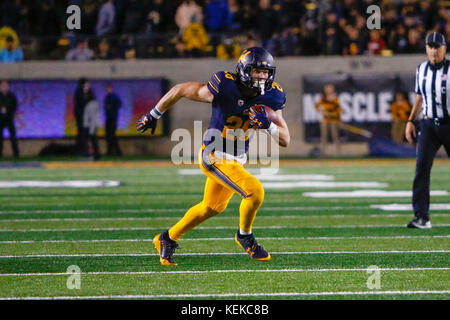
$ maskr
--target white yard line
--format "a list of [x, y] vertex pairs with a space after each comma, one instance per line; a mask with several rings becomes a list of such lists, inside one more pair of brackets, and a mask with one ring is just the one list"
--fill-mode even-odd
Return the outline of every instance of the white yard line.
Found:
[[[276, 273], [281, 272], [285, 273], [292, 272], [365, 272], [371, 268], [321, 268], [319, 269], [267, 269], [259, 270], [239, 269], [217, 270], [209, 270], [195, 271], [191, 270], [177, 271], [127, 271], [85, 272], [81, 272], [80, 275], [131, 275], [170, 274], [199, 274], [222, 273]], [[440, 267], [442, 268], [432, 267], [428, 268], [424, 267], [412, 267], [408, 268], [381, 268], [375, 269], [381, 271], [446, 271], [450, 270], [450, 267]], [[62, 276], [73, 275], [73, 273], [11, 273], [9, 274], [0, 274], [0, 277], [34, 276]]]
[[[170, 208], [164, 209], [160, 208], [156, 209], [149, 208], [141, 209], [114, 209], [108, 210], [104, 209], [78, 210], [53, 210], [55, 209], [47, 210], [0, 210], [0, 215], [6, 215], [15, 214], [19, 215], [24, 214], [80, 214], [103, 213], [142, 213], [165, 212], [185, 212], [189, 208]], [[285, 211], [294, 211], [298, 210], [301, 211], [330, 210], [347, 210], [356, 209], [375, 210], [367, 206], [316, 206], [295, 206], [293, 207], [261, 207], [258, 211], [268, 211], [272, 210]], [[265, 200], [265, 203], [284, 203], [284, 200], [276, 201]]]
[[110, 187], [118, 187], [121, 183], [118, 181], [92, 180], [76, 180], [54, 181], [30, 180], [23, 180], [21, 181], [0, 181], [0, 188], [63, 188], [87, 188]]
[[175, 298], [211, 298], [216, 297], [220, 298], [235, 297], [272, 297], [295, 296], [336, 296], [359, 295], [400, 295], [433, 294], [449, 294], [450, 290], [431, 290], [403, 291], [400, 290], [396, 291], [347, 291], [325, 292], [282, 292], [276, 293], [272, 292], [266, 293], [230, 293], [190, 294], [158, 295], [109, 295], [87, 296], [55, 296], [15, 297], [0, 297], [1, 300], [62, 300], [85, 299], [152, 299]]
[[102, 213], [142, 213], [165, 212], [184, 212], [188, 209], [182, 208], [170, 208], [164, 209], [160, 208], [156, 209], [149, 208], [147, 209], [130, 209], [108, 210], [103, 210], [105, 209], [99, 210], [95, 209], [91, 210], [16, 210], [12, 211], [8, 210], [4, 210], [0, 211], [0, 215], [15, 214], [79, 214]]
[[[144, 221], [179, 220], [181, 216], [174, 216], [172, 217], [122, 217], [112, 218], [114, 217], [102, 218], [95, 217], [89, 218], [34, 218], [12, 219], [0, 219], [0, 223], [5, 222], [54, 222], [67, 221], [71, 222], [94, 221]], [[258, 221], [269, 219], [303, 219], [310, 218], [308, 219], [317, 218], [341, 218], [345, 219], [352, 218], [373, 218], [377, 219], [382, 218], [394, 218], [403, 217], [411, 215], [410, 213], [399, 213], [397, 214], [351, 214], [319, 215], [300, 215], [266, 216], [262, 215], [258, 217]], [[237, 214], [236, 216], [222, 216], [214, 217], [214, 221], [221, 220], [234, 220], [239, 218]], [[450, 214], [440, 213], [431, 215], [434, 217], [450, 217]]]
[[[0, 232], [61, 232], [68, 231], [66, 232], [75, 231], [122, 231], [127, 230], [134, 231], [157, 230], [162, 230], [167, 229], [171, 226], [163, 226], [161, 227], [121, 227], [99, 228], [72, 228], [50, 229], [4, 229], [0, 230]], [[197, 227], [196, 230], [210, 230], [231, 229], [237, 229], [237, 226], [216, 226], [214, 227]], [[254, 229], [276, 229], [289, 228], [286, 226], [270, 226], [266, 227], [252, 228]]]
[[[170, 228], [172, 226], [161, 226], [159, 227], [122, 227], [100, 228], [62, 228], [30, 229], [1, 229], [0, 232], [59, 232], [82, 231], [121, 231], [130, 230], [128, 231], [162, 230]], [[303, 226], [281, 225], [269, 226], [253, 227], [254, 230], [277, 229], [293, 229], [291, 228], [300, 229], [334, 229], [357, 228], [361, 229], [368, 228], [393, 228], [404, 227], [404, 224], [396, 224], [388, 225], [384, 224], [376, 225], [369, 225], [364, 224], [360, 225], [344, 225], [322, 226]], [[214, 226], [212, 227], [198, 227], [194, 230], [215, 230], [228, 229], [235, 230], [237, 226]], [[433, 228], [440, 227], [450, 227], [450, 224], [433, 224]]]
[[[378, 198], [401, 197], [412, 197], [412, 190], [355, 190], [353, 191], [341, 191], [319, 192], [305, 192], [301, 195], [305, 197], [322, 198]], [[445, 190], [434, 190], [430, 191], [430, 196], [444, 196], [449, 195], [449, 192]]]
[[344, 182], [314, 181], [298, 181], [294, 182], [263, 182], [263, 187], [267, 189], [282, 189], [305, 188], [387, 188], [389, 185], [386, 183], [382, 183], [373, 181], [359, 182], [361, 181], [355, 182], [350, 181], [348, 182]]
[[330, 175], [314, 174], [290, 174], [270, 175], [266, 175], [262, 174], [260, 175], [255, 175], [255, 179], [256, 178], [261, 181], [330, 181], [334, 180], [334, 176]]
[[[290, 240], [294, 241], [303, 240], [348, 240], [381, 239], [429, 239], [450, 238], [450, 235], [433, 235], [431, 236], [366, 236], [344, 237], [258, 237], [258, 240], [264, 241], [277, 240]], [[8, 241], [0, 241], [0, 244], [17, 244], [50, 243], [87, 243], [120, 242], [152, 242], [154, 239], [93, 239], [91, 240], [28, 240], [18, 241], [12, 240]], [[188, 241], [234, 241], [234, 238], [230, 237], [228, 238], [187, 238], [180, 240], [182, 243]]]
[[[392, 204], [376, 204], [370, 205], [370, 208], [375, 209], [380, 209], [386, 211], [413, 211], [413, 208], [411, 204], [400, 204], [394, 203]], [[430, 210], [450, 210], [450, 203], [433, 203], [431, 204], [430, 205]]]
[[[388, 251], [380, 250], [373, 251], [332, 251], [288, 252], [271, 252], [272, 255], [316, 255], [325, 254], [329, 255], [338, 254], [387, 254], [420, 253], [450, 253], [450, 250], [386, 250]], [[0, 258], [6, 259], [11, 258], [35, 258], [78, 257], [135, 257], [158, 256], [158, 254], [142, 253], [121, 253], [123, 254], [112, 253], [108, 254], [98, 253], [96, 254], [41, 254], [19, 255], [1, 255]], [[203, 253], [178, 253], [177, 256], [204, 256], [213, 255], [217, 256], [230, 255], [246, 255], [247, 253], [243, 252], [239, 253], [235, 252], [207, 252]]]

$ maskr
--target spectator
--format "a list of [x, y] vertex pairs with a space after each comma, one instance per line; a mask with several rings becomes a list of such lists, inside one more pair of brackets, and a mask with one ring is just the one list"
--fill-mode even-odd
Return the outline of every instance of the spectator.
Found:
[[186, 56], [186, 46], [182, 40], [182, 38], [180, 37], [176, 37], [174, 40], [174, 45], [175, 51], [173, 56], [177, 58], [182, 58]]
[[186, 27], [183, 33], [182, 40], [185, 45], [185, 49], [191, 57], [198, 57], [203, 56], [205, 52], [213, 50], [208, 44], [209, 39], [204, 28], [202, 24], [198, 23], [192, 23]]
[[408, 29], [411, 28], [412, 28], [418, 23], [418, 19], [416, 15], [412, 13], [409, 13], [405, 15], [403, 21], [405, 22], [403, 22]]
[[324, 28], [325, 30], [330, 27], [338, 28], [338, 21], [336, 12], [332, 11], [330, 11], [326, 13], [326, 17], [325, 24]]
[[279, 38], [279, 55], [282, 56], [292, 56], [296, 55], [297, 48], [299, 40], [298, 38], [298, 34], [299, 30], [295, 28], [285, 28], [282, 32]]
[[374, 29], [370, 31], [370, 39], [367, 46], [367, 50], [369, 54], [378, 55], [380, 55], [382, 51], [386, 49], [386, 46], [384, 41], [381, 37], [380, 35], [380, 31], [376, 29]]
[[359, 30], [352, 26], [348, 26], [346, 29], [346, 33], [348, 37], [348, 38], [345, 45], [343, 49], [343, 54], [346, 55], [351, 55], [351, 56], [364, 54], [363, 53], [366, 46], [364, 39], [360, 34]]
[[408, 53], [408, 38], [407, 31], [404, 25], [400, 23], [400, 24], [397, 25], [395, 32], [391, 33], [390, 45], [389, 45], [393, 50], [394, 52], [399, 53]]
[[326, 146], [328, 138], [328, 130], [332, 131], [331, 132], [332, 139], [336, 149], [336, 154], [339, 155], [340, 153], [339, 128], [341, 108], [335, 90], [334, 85], [328, 84], [323, 87], [322, 96], [320, 100], [316, 103], [315, 107], [317, 111], [322, 114], [322, 119], [320, 123], [321, 149], [322, 154], [326, 155]]
[[85, 107], [92, 92], [90, 86], [90, 82], [86, 78], [82, 78], [78, 80], [78, 85], [75, 92], [74, 97], [74, 115], [76, 123], [77, 132], [76, 139], [76, 147], [78, 152], [82, 152], [84, 144], [83, 135], [83, 120]]
[[306, 9], [302, 1], [292, 0], [283, 0], [281, 8], [281, 15], [280, 13], [281, 18], [280, 23], [281, 27], [292, 27], [297, 28], [300, 26], [299, 23], [301, 21], [302, 17], [305, 13]]
[[39, 17], [39, 23], [38, 27], [40, 35], [45, 35], [41, 40], [40, 52], [47, 53], [51, 54], [57, 47], [57, 38], [61, 33], [61, 18], [59, 13], [52, 4], [50, 0], [47, 0], [42, 2], [42, 8], [38, 15]]
[[326, 29], [322, 47], [322, 53], [325, 55], [337, 55], [341, 54], [342, 50], [340, 45], [341, 43], [338, 33], [337, 28], [331, 25]]
[[236, 18], [239, 12], [240, 8], [237, 2], [237, 0], [230, 0], [228, 1], [229, 5], [229, 6], [228, 27], [230, 31], [238, 32], [241, 28]]
[[105, 132], [106, 130], [107, 150], [107, 154], [111, 156], [113, 155], [120, 156], [122, 155], [118, 142], [116, 134], [119, 111], [119, 109], [123, 103], [117, 94], [113, 92], [112, 86], [109, 83], [106, 88], [107, 95], [106, 95], [104, 103], [105, 105], [105, 113], [106, 119], [105, 123], [106, 125]]
[[396, 27], [401, 24], [403, 24], [398, 21], [397, 20], [397, 14], [395, 10], [395, 7], [389, 7], [391, 8], [386, 8], [386, 12], [382, 10], [383, 14], [381, 24], [388, 35], [390, 39], [394, 36]]
[[114, 0], [106, 0], [99, 10], [98, 18], [96, 28], [96, 32], [97, 36], [102, 36], [110, 34], [113, 32], [115, 20], [115, 11]]
[[300, 54], [302, 55], [309, 56], [315, 56], [320, 54], [320, 45], [318, 42], [317, 38], [314, 33], [314, 30], [313, 30], [306, 28], [301, 28], [298, 46], [300, 50]]
[[254, 27], [255, 30], [258, 34], [261, 39], [264, 47], [265, 42], [272, 37], [273, 33], [279, 33], [279, 21], [277, 11], [273, 9], [270, 5], [270, 0], [259, 0], [259, 9], [256, 16], [256, 23]]
[[408, 43], [406, 49], [406, 53], [420, 53], [424, 51], [425, 46], [418, 31], [413, 28], [408, 31]]
[[89, 48], [89, 44], [87, 39], [83, 40], [81, 40], [77, 43], [77, 47], [73, 49], [69, 50], [66, 56], [66, 60], [71, 61], [87, 61], [92, 60], [94, 56], [94, 52]]
[[146, 16], [147, 8], [143, 0], [128, 0], [123, 10], [123, 14], [122, 33], [127, 34], [134, 34], [140, 32], [145, 24], [145, 20]]
[[205, 8], [205, 12], [204, 25], [208, 31], [219, 32], [227, 30], [230, 23], [230, 11], [229, 7], [228, 0], [208, 0]]
[[[123, 34], [120, 38], [120, 46], [118, 56], [122, 58], [122, 59], [126, 59], [127, 56], [131, 58], [130, 54], [132, 49], [136, 48], [136, 40], [134, 36], [134, 35]], [[134, 50], [134, 58], [136, 55], [136, 50]]]
[[203, 19], [202, 8], [196, 4], [194, 0], [184, 0], [176, 10], [175, 21], [181, 34], [183, 34], [186, 27], [192, 23], [201, 23]]
[[98, 6], [96, 1], [94, 0], [84, 0], [82, 5], [81, 8], [81, 28], [80, 33], [86, 35], [94, 35], [96, 32], [97, 21], [98, 15]]
[[397, 143], [403, 143], [405, 136], [405, 130], [408, 119], [412, 109], [411, 105], [409, 104], [406, 92], [395, 92], [395, 100], [390, 106], [392, 117], [392, 125], [391, 132], [392, 140]]
[[250, 48], [258, 46], [260, 46], [260, 44], [258, 40], [254, 35], [250, 33], [250, 34], [247, 35], [244, 45], [243, 44], [242, 48]]
[[434, 12], [437, 10], [432, 1], [426, 0], [419, 1], [420, 10], [419, 17], [419, 18], [424, 25], [426, 30], [428, 30], [432, 28], [434, 16]]
[[152, 58], [168, 54], [165, 50], [167, 43], [166, 37], [163, 35], [169, 33], [169, 30], [176, 30], [176, 28], [173, 17], [172, 8], [167, 1], [159, 0], [154, 0], [153, 4], [147, 15], [146, 22], [145, 33], [152, 36], [148, 39], [147, 46], [147, 58]]
[[218, 46], [217, 47], [217, 58], [221, 59], [222, 60], [228, 60], [235, 59], [239, 58], [241, 52], [241, 48], [236, 44], [233, 43], [233, 39], [229, 37], [228, 37]]
[[433, 29], [435, 29], [439, 31], [441, 30], [445, 30], [445, 27], [448, 22], [448, 16], [446, 8], [443, 6], [439, 6], [437, 16], [434, 22], [434, 25]]
[[[86, 104], [83, 116], [83, 120], [84, 148], [84, 156], [89, 158], [93, 156], [93, 160], [99, 160], [100, 156], [98, 144], [97, 131], [98, 127], [101, 125], [100, 120], [100, 108], [99, 104], [91, 90], [87, 95]], [[92, 148], [92, 154], [90, 150], [89, 143]]]
[[269, 39], [265, 40], [264, 44], [264, 48], [275, 56], [281, 56], [281, 50], [280, 35], [277, 33], [273, 33], [272, 37]]
[[14, 41], [14, 39], [10, 36], [8, 36], [6, 40], [6, 45], [0, 52], [0, 62], [5, 63], [14, 63], [23, 61], [24, 58], [22, 49], [19, 47], [15, 48]]
[[14, 156], [15, 158], [19, 158], [19, 153], [18, 144], [16, 136], [16, 132], [14, 122], [14, 116], [17, 110], [17, 99], [14, 93], [9, 90], [9, 85], [7, 80], [2, 80], [0, 86], [0, 157], [2, 157], [3, 145], [3, 132], [5, 127], [7, 127], [10, 135], [10, 139]]
[[[379, 33], [379, 39], [386, 41], [385, 48], [397, 53], [422, 52], [424, 46], [420, 41], [425, 31], [431, 29], [449, 34], [446, 28], [450, 24], [445, 4], [441, 1], [393, 0], [344, 0], [322, 1], [274, 0], [186, 0], [170, 1], [166, 0], [70, 0], [67, 4], [78, 4], [82, 9], [81, 29], [77, 34], [105, 36], [113, 35], [119, 38], [123, 35], [137, 36], [140, 32], [150, 36], [132, 45], [121, 46], [119, 41], [110, 42], [112, 51], [123, 57], [125, 50], [131, 46], [136, 48], [136, 57], [157, 57], [178, 56], [170, 53], [175, 47], [173, 31], [182, 36], [185, 28], [192, 23], [204, 23], [204, 27], [209, 31], [209, 45], [218, 46], [225, 32], [230, 32], [235, 37], [244, 37], [247, 32], [253, 33], [262, 45], [274, 48], [273, 52], [278, 55], [357, 54], [379, 54], [382, 45], [379, 40], [369, 42], [369, 32], [365, 25], [367, 16], [366, 11], [368, 5], [376, 4], [381, 6], [382, 28]], [[61, 38], [64, 29], [67, 1], [45, 0], [40, 1], [22, 0], [0, 1], [0, 25], [11, 26], [20, 32], [21, 36], [31, 39], [27, 54], [30, 58], [39, 57], [54, 59], [64, 53], [57, 40]], [[409, 36], [410, 45], [406, 47], [405, 40]], [[71, 43], [71, 49], [76, 45]], [[32, 34], [35, 38], [28, 38]]]
[[157, 32], [164, 33], [168, 33], [176, 30], [177, 27], [174, 20], [175, 13], [175, 9], [176, 9], [170, 1], [160, 0], [154, 0], [153, 4], [148, 12], [147, 17], [147, 33], [152, 33]]
[[124, 55], [124, 59], [128, 61], [132, 61], [136, 60], [136, 50], [135, 48], [130, 46], [131, 47], [126, 48]]
[[96, 53], [95, 58], [97, 60], [108, 60], [113, 59], [113, 55], [111, 51], [109, 43], [107, 39], [102, 39], [98, 45], [98, 49]]
[[445, 33], [444, 33], [446, 36], [446, 43], [450, 43], [450, 23], [447, 23], [445, 30]]
[[233, 16], [233, 23], [238, 26], [240, 30], [246, 30], [251, 31], [255, 28], [257, 17], [257, 12], [253, 6], [251, 6], [249, 2], [244, 2], [240, 9], [241, 10], [236, 11]]

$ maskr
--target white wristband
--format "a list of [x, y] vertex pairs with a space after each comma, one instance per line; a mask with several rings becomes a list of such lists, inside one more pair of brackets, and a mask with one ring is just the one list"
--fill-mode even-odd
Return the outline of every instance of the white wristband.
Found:
[[273, 122], [272, 121], [268, 129], [267, 128], [267, 132], [271, 135], [277, 134], [279, 130], [278, 126]]
[[162, 118], [160, 117], [162, 116], [164, 112], [160, 112], [156, 107], [154, 108], [150, 111], [150, 115], [156, 119]]

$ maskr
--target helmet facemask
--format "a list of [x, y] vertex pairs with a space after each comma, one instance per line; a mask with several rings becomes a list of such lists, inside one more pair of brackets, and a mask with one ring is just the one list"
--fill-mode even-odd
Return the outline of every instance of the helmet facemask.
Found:
[[[251, 90], [258, 93], [263, 94], [271, 89], [275, 76], [275, 67], [274, 63], [273, 58], [269, 52], [264, 49], [260, 47], [253, 47], [243, 51], [238, 61], [236, 69], [240, 82], [246, 87]], [[268, 70], [268, 78], [264, 80], [257, 79], [255, 82], [252, 76], [252, 70], [255, 68]]]
[[[271, 87], [274, 80], [275, 72], [275, 67], [253, 66], [248, 66], [244, 69], [245, 79], [246, 80], [244, 83], [246, 86], [255, 91], [256, 91], [262, 95], [264, 95], [266, 91], [270, 90]], [[263, 69], [268, 71], [268, 78], [266, 79], [255, 79], [252, 75], [252, 70], [254, 69]]]

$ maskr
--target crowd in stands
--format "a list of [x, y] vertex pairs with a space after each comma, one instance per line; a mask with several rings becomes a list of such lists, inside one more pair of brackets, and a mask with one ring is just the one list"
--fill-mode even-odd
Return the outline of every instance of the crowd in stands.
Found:
[[[438, 31], [446, 35], [450, 42], [450, 16], [447, 10], [448, 1], [416, 0], [255, 0], [44, 0], [10, 0], [0, 2], [0, 61], [9, 62], [36, 59], [92, 60], [193, 57], [215, 56], [221, 59], [235, 59], [245, 47], [261, 45], [276, 56], [357, 55], [387, 55], [399, 53], [424, 53], [424, 35], [430, 31]], [[81, 29], [72, 31], [66, 29], [67, 7], [74, 4], [81, 8]], [[366, 10], [369, 5], [377, 5], [381, 10], [381, 28], [371, 30], [365, 25], [370, 15]]]

